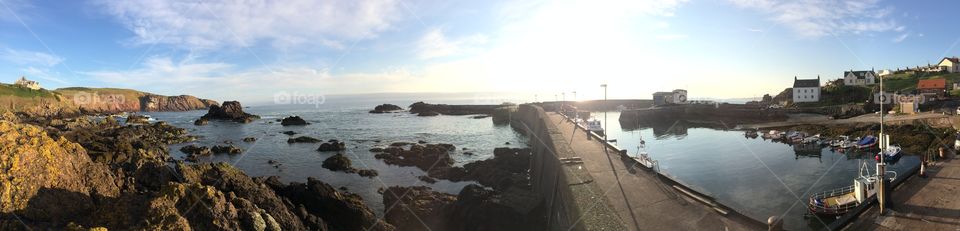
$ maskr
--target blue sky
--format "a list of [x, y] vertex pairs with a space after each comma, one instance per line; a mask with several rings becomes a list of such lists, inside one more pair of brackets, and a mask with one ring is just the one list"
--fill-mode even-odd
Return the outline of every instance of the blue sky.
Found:
[[836, 79], [847, 69], [892, 69], [938, 62], [941, 57], [959, 55], [956, 11], [960, 6], [957, 1], [925, 1], [921, 2], [864, 0], [846, 1], [696, 0], [575, 1], [436, 1], [432, 0], [236, 1], [46, 1], [0, 0], [0, 82], [11, 82], [22, 75], [37, 80], [48, 89], [72, 86], [132, 88], [166, 95], [189, 94], [221, 100], [268, 100], [279, 92], [318, 95], [394, 92], [482, 92], [482, 96], [527, 101], [538, 95], [542, 101], [562, 92], [578, 91], [578, 99], [602, 98], [601, 83], [608, 83], [611, 98], [648, 98], [652, 92], [677, 88], [690, 89], [691, 98], [742, 98], [777, 92], [790, 85], [794, 77]]

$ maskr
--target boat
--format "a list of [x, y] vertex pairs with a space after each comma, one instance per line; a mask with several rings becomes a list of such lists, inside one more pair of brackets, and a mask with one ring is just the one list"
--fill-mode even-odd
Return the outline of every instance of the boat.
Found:
[[658, 170], [659, 169], [655, 169], [658, 163], [657, 161], [653, 160], [645, 149], [645, 142], [641, 135], [640, 139], [640, 143], [637, 148], [637, 155], [633, 157], [630, 157], [642, 165], [650, 169], [654, 170]]
[[[873, 200], [877, 192], [878, 184], [882, 177], [877, 174], [870, 174], [867, 162], [861, 162], [860, 172], [859, 176], [855, 178], [852, 185], [814, 194], [809, 197], [808, 204], [808, 209], [812, 214], [835, 216], [844, 214], [863, 204]], [[887, 173], [893, 173], [896, 179], [896, 173], [888, 171]]]
[[876, 145], [877, 143], [877, 138], [871, 135], [867, 135], [867, 136], [860, 139], [861, 140], [856, 143], [857, 148], [864, 149], [872, 147]]
[[758, 136], [758, 135], [757, 131], [753, 130], [747, 130], [744, 135], [745, 137], [752, 138], [757, 138]]
[[804, 138], [800, 141], [805, 144], [815, 143], [821, 140], [820, 134], [818, 134]]
[[886, 148], [878, 153], [877, 157], [876, 157], [879, 162], [880, 158], [884, 158], [885, 163], [886, 162], [894, 162], [898, 160], [902, 155], [902, 148], [898, 145], [887, 145], [887, 148]]
[[763, 134], [762, 137], [765, 139], [779, 139], [783, 138], [784, 134], [785, 133], [775, 130], [771, 130]]
[[849, 136], [840, 136], [835, 140], [830, 142], [829, 144], [832, 148], [833, 147], [841, 149], [845, 149], [854, 147], [855, 141], [851, 140]]
[[584, 122], [584, 126], [587, 130], [595, 133], [600, 136], [604, 136], [604, 130], [602, 125], [600, 121], [595, 119], [593, 120], [589, 120]]

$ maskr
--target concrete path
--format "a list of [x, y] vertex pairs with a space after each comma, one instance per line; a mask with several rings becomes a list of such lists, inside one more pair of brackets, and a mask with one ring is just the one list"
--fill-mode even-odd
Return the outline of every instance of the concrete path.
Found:
[[597, 140], [588, 140], [588, 135], [573, 124], [556, 113], [548, 113], [552, 122], [558, 126], [574, 151], [583, 161], [583, 165], [594, 179], [620, 217], [630, 230], [767, 230], [766, 226], [739, 215], [722, 215], [711, 208], [680, 193], [659, 179], [654, 173], [631, 166], [635, 163], [631, 159], [623, 160], [615, 150], [609, 150]]
[[916, 176], [903, 184], [892, 192], [892, 206], [888, 208], [886, 216], [878, 216], [878, 206], [873, 206], [854, 221], [844, 230], [960, 230], [960, 159], [955, 154], [946, 160], [934, 164], [927, 170], [928, 178], [920, 178]]

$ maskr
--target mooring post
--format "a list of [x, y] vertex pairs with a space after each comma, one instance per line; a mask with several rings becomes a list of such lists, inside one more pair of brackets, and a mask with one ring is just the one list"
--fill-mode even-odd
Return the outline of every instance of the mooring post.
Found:
[[777, 216], [770, 216], [767, 221], [768, 229], [768, 231], [780, 231], [784, 230], [783, 227], [783, 220], [781, 219]]

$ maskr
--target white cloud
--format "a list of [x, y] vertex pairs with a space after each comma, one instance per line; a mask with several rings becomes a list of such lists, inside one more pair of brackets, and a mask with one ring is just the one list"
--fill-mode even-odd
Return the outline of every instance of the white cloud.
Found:
[[24, 65], [39, 65], [48, 67], [57, 65], [64, 61], [64, 59], [58, 56], [42, 52], [29, 51], [23, 50], [17, 50], [8, 48], [6, 49], [0, 50], [0, 59], [17, 64]]
[[675, 40], [679, 40], [686, 39], [688, 36], [684, 34], [665, 34], [656, 36], [658, 38], [656, 39], [665, 40], [669, 40], [667, 41]]
[[879, 0], [848, 0], [842, 1], [822, 0], [781, 1], [769, 0], [730, 0], [733, 4], [744, 8], [758, 10], [770, 16], [771, 20], [787, 26], [800, 36], [811, 38], [816, 38], [832, 34], [856, 34], [874, 32], [902, 31], [907, 28], [899, 24], [893, 19], [888, 17], [893, 11], [893, 7], [884, 7], [879, 5]]
[[895, 37], [892, 41], [895, 43], [899, 43], [905, 40], [911, 34], [907, 33], [905, 33]]
[[336, 47], [342, 47], [340, 40], [352, 40], [376, 37], [379, 33], [390, 28], [392, 23], [399, 19], [399, 10], [397, 0], [371, 0], [367, 1], [337, 0], [320, 1], [304, 0], [275, 1], [265, 0], [252, 0], [240, 2], [223, 0], [207, 1], [165, 0], [147, 0], [113, 1], [104, 0], [96, 2], [98, 6], [102, 6], [108, 14], [114, 17], [129, 30], [135, 34], [131, 41], [135, 44], [166, 44], [180, 46], [189, 49], [209, 49], [225, 47], [248, 47], [260, 42], [267, 42], [276, 46], [287, 46], [303, 44], [315, 44]]
[[488, 40], [487, 36], [480, 34], [451, 39], [445, 35], [443, 30], [439, 28], [434, 28], [418, 40], [419, 54], [420, 59], [428, 59], [442, 57], [459, 54], [463, 52], [468, 52], [472, 50], [476, 50], [475, 46], [484, 45]]

